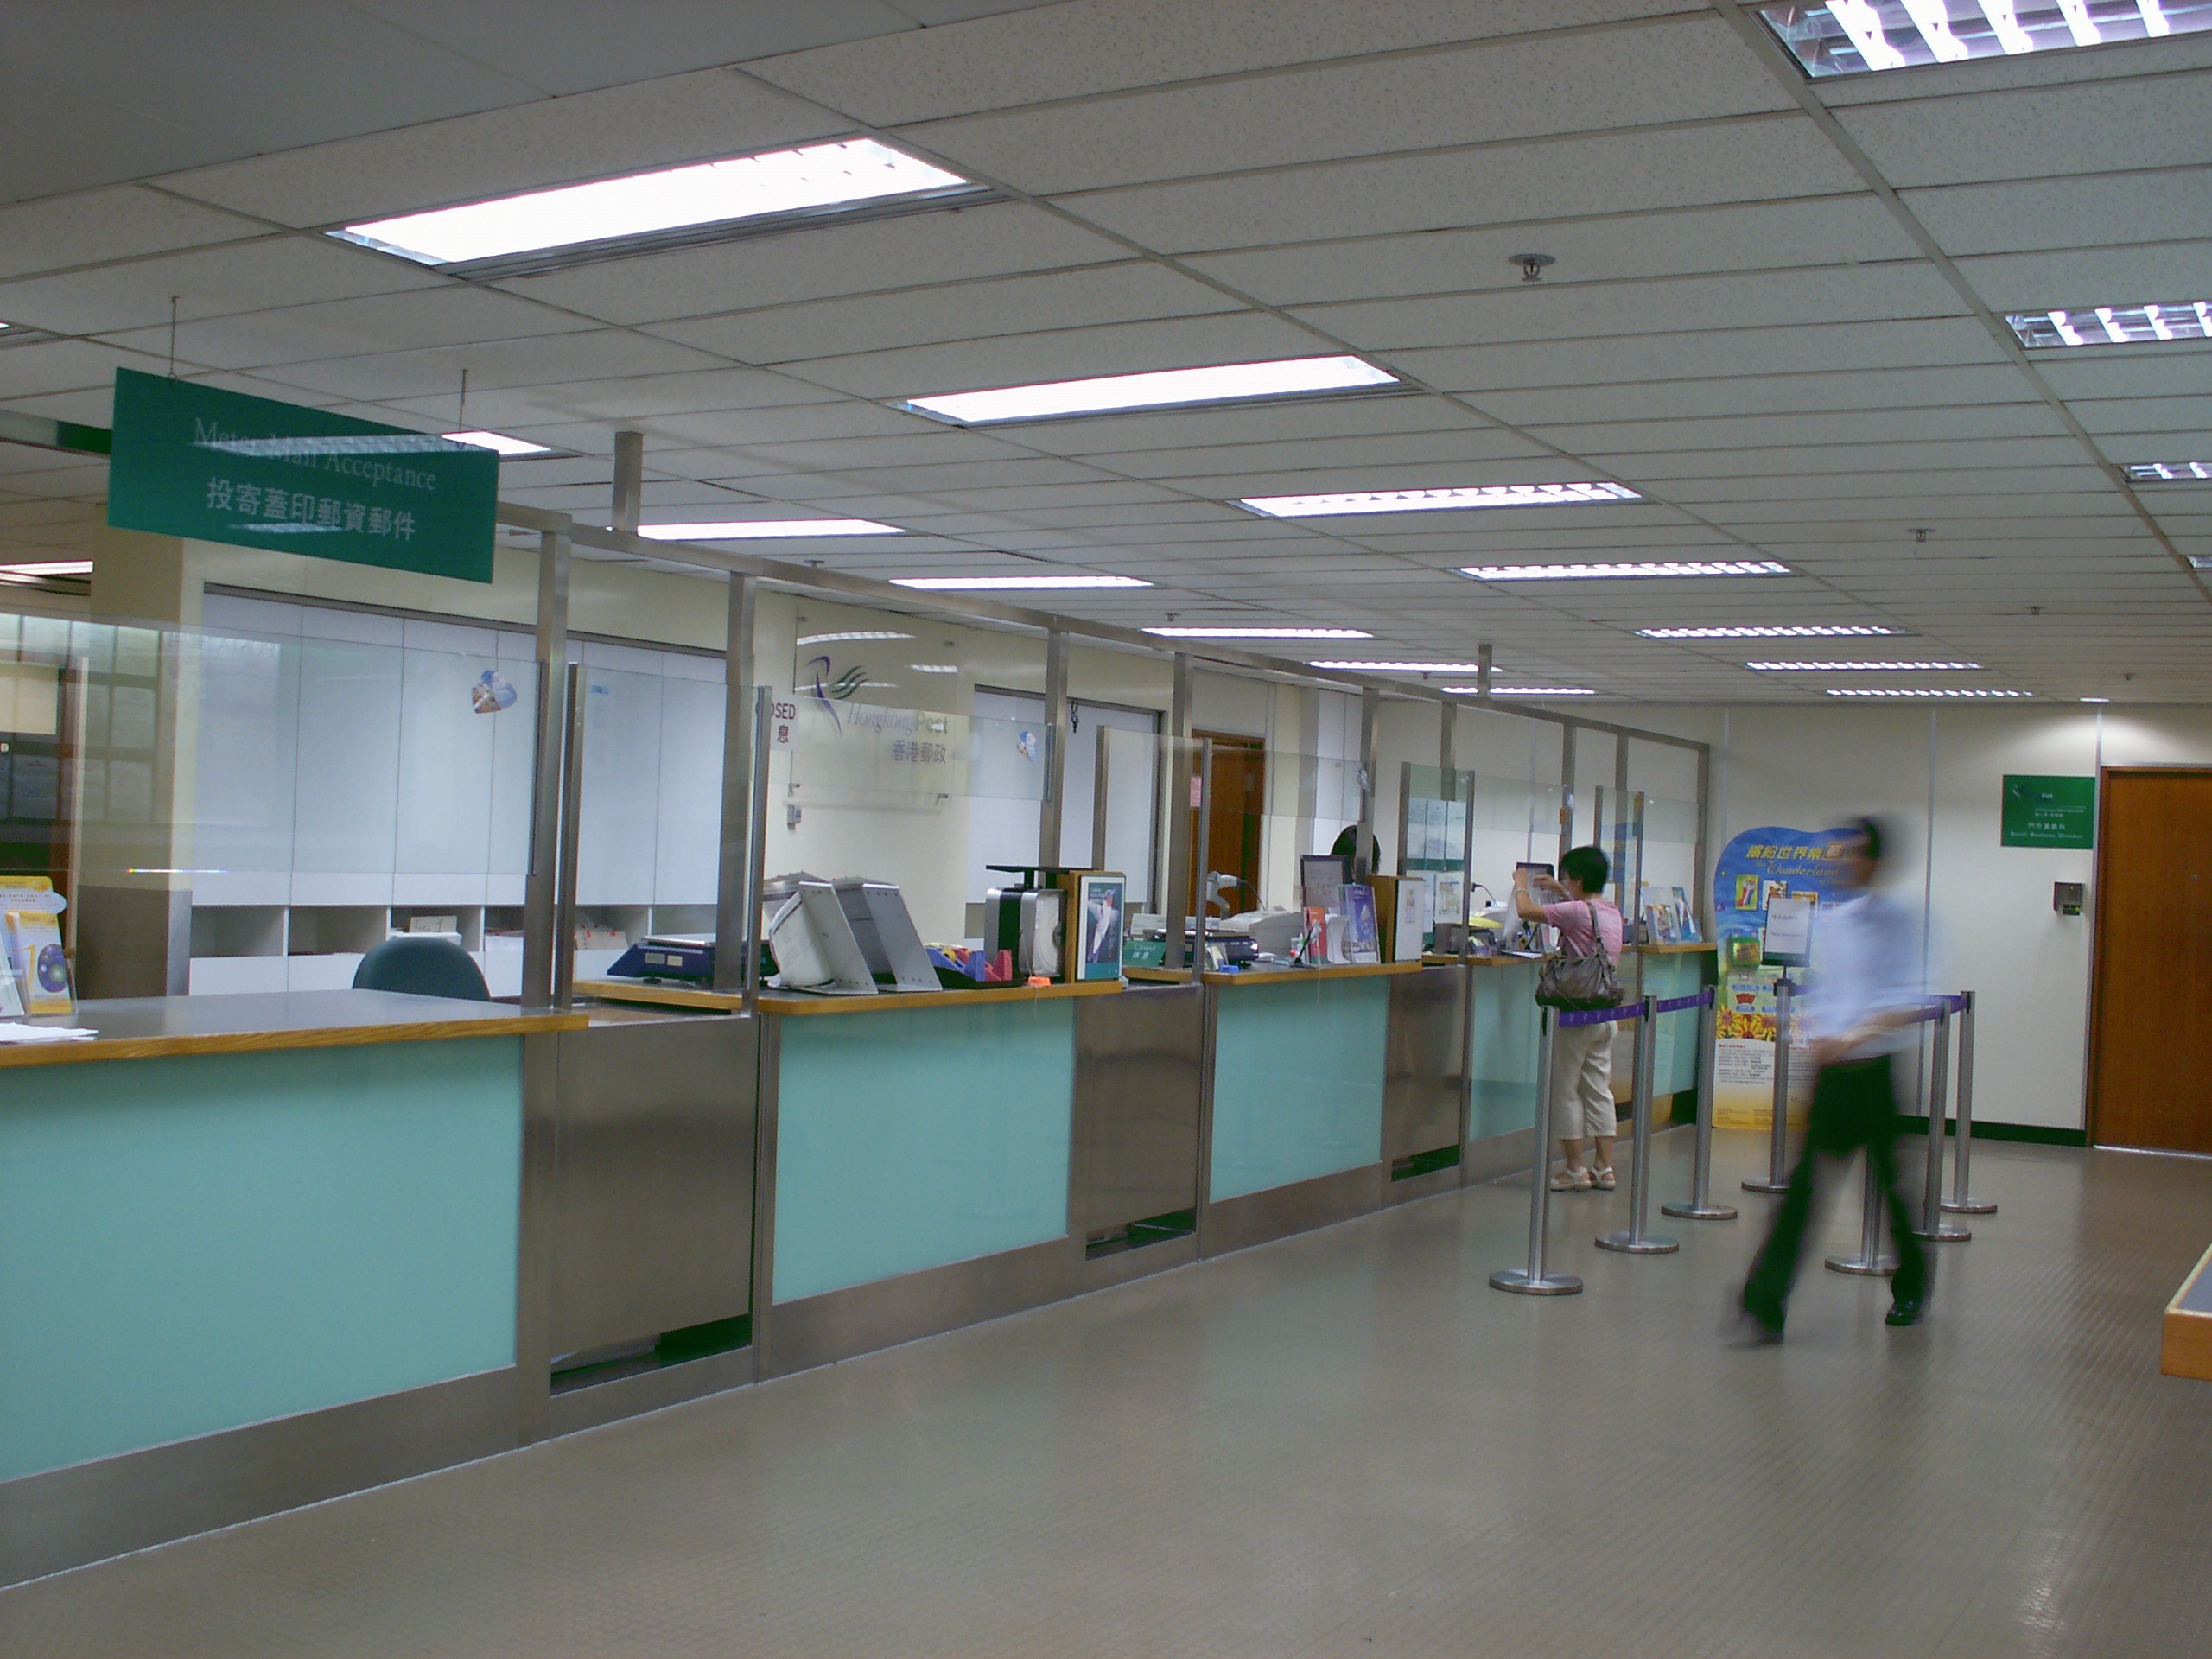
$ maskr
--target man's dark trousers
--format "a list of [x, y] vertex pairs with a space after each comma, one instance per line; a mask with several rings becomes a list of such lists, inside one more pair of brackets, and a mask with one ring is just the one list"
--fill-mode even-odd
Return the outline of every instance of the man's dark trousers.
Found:
[[1748, 1306], [1778, 1321], [1794, 1281], [1803, 1238], [1815, 1209], [1821, 1159], [1841, 1159], [1863, 1147], [1872, 1166], [1878, 1186], [1885, 1194], [1898, 1262], [1891, 1294], [1898, 1302], [1918, 1302], [1925, 1294], [1928, 1263], [1921, 1243], [1912, 1233], [1910, 1215], [1898, 1190], [1896, 1146], [1899, 1128], [1891, 1056], [1883, 1055], [1868, 1059], [1834, 1063], [1822, 1068], [1816, 1077], [1807, 1141], [1765, 1244], [1754, 1263], [1744, 1295]]

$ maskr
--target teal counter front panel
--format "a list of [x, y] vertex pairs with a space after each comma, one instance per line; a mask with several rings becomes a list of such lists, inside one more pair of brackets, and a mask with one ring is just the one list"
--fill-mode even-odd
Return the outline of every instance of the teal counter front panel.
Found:
[[28, 1066], [0, 1072], [0, 1480], [513, 1364], [522, 1102], [519, 1037]]
[[1376, 1163], [1381, 1157], [1389, 981], [1377, 976], [1219, 987], [1208, 993], [1217, 997], [1211, 1198], [1219, 1201]]
[[1537, 1072], [1538, 1013], [1534, 999], [1539, 964], [1530, 961], [1472, 969], [1474, 1001], [1470, 1060], [1471, 1084], [1469, 1139], [1473, 1141], [1529, 1128], [1535, 1123]]
[[[1697, 1088], [1700, 1045], [1704, 1027], [1704, 1010], [1693, 1008], [1660, 1015], [1654, 1062], [1653, 1097], [1662, 1105], [1673, 1095]], [[1665, 1000], [1695, 995], [1707, 980], [1706, 966], [1713, 958], [1700, 953], [1675, 952], [1643, 957], [1643, 992], [1655, 998]]]
[[786, 1301], [1066, 1236], [1073, 1091], [1074, 1001], [1011, 999], [1007, 1002], [783, 1018], [780, 1025], [772, 1280], [775, 1301]]

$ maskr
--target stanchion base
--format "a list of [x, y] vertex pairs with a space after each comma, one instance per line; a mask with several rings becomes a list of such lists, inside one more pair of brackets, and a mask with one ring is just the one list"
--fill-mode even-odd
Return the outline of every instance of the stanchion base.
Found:
[[1662, 1204], [1661, 1207], [1662, 1214], [1669, 1217], [1703, 1220], [1730, 1220], [1738, 1218], [1738, 1211], [1735, 1207], [1718, 1205]]
[[1995, 1213], [1999, 1208], [1994, 1201], [1981, 1201], [1970, 1198], [1964, 1200], [1944, 1199], [1940, 1207], [1944, 1212], [1956, 1214], [1984, 1215]]
[[1936, 1229], [1929, 1230], [1916, 1227], [1912, 1230], [1915, 1236], [1924, 1241], [1936, 1242], [1965, 1242], [1971, 1239], [1972, 1234], [1969, 1230], [1947, 1222], [1941, 1222]]
[[1862, 1256], [1833, 1256], [1827, 1258], [1825, 1264], [1829, 1270], [1860, 1276], [1888, 1276], [1895, 1273], [1897, 1264], [1894, 1255], [1882, 1255], [1871, 1262]]
[[1572, 1274], [1548, 1274], [1534, 1280], [1524, 1269], [1509, 1269], [1492, 1273], [1488, 1281], [1491, 1287], [1512, 1294], [1541, 1296], [1550, 1296], [1579, 1294], [1583, 1288], [1582, 1281]]
[[1762, 1194], [1780, 1194], [1787, 1192], [1789, 1183], [1786, 1178], [1778, 1181], [1766, 1177], [1745, 1179], [1740, 1184], [1744, 1190]]
[[1658, 1237], [1638, 1237], [1626, 1230], [1619, 1230], [1599, 1236], [1594, 1241], [1598, 1248], [1610, 1251], [1634, 1255], [1661, 1255], [1676, 1252], [1680, 1248], [1678, 1241]]

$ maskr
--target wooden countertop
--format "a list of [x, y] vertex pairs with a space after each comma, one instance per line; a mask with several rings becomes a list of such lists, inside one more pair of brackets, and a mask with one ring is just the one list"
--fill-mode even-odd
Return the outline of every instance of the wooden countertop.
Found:
[[1471, 968], [1497, 968], [1535, 965], [1542, 960], [1541, 957], [1525, 955], [1473, 955], [1465, 957], [1431, 954], [1423, 957], [1425, 965], [1438, 966], [1456, 965], [1464, 961]]
[[41, 1016], [25, 1024], [93, 1029], [95, 1039], [0, 1046], [0, 1067], [133, 1059], [182, 1055], [250, 1052], [523, 1034], [583, 1028], [584, 1014], [524, 1014], [513, 1006], [374, 991], [333, 990], [86, 1001], [73, 1016]]
[[1627, 947], [1627, 951], [1654, 955], [1698, 954], [1713, 952], [1717, 947], [1713, 943], [1687, 942], [1686, 943], [1642, 944]]
[[[1046, 1001], [1117, 993], [1122, 988], [1120, 982], [1100, 980], [1033, 987], [1024, 985], [970, 990], [946, 989], [935, 992], [885, 992], [874, 995], [846, 996], [762, 990], [758, 1003], [762, 1013], [789, 1016], [809, 1016], [990, 1003]], [[742, 1008], [742, 995], [639, 982], [595, 979], [577, 982], [577, 993], [613, 1001], [729, 1013]]]
[[1425, 964], [1418, 960], [1407, 962], [1328, 965], [1318, 967], [1251, 969], [1232, 972], [1206, 971], [1200, 976], [1203, 984], [1232, 986], [1255, 983], [1281, 983], [1289, 982], [1315, 982], [1402, 975], [1422, 971]]

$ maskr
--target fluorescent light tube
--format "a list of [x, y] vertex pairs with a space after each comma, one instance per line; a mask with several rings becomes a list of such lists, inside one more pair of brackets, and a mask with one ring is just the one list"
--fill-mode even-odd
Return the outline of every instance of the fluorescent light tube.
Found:
[[2004, 53], [2009, 56], [2031, 53], [2035, 48], [2033, 41], [2018, 22], [2013, 0], [1980, 0], [1980, 8]]
[[1556, 484], [1510, 485], [1241, 499], [1237, 504], [1255, 513], [1281, 518], [1506, 507], [1573, 505], [1638, 500], [1638, 493], [1618, 483], [1584, 481]]
[[960, 671], [957, 665], [943, 664], [912, 664], [908, 665], [912, 671], [931, 674], [957, 674]]
[[1847, 637], [1887, 636], [1901, 633], [1904, 630], [1866, 625], [1783, 625], [1779, 626], [1715, 626], [1642, 628], [1637, 631], [1640, 636], [1657, 639], [1693, 639], [1750, 638]]
[[454, 265], [789, 213], [849, 206], [972, 186], [970, 181], [870, 138], [857, 138], [673, 168], [350, 225], [332, 234], [428, 264]]
[[1211, 639], [1363, 639], [1374, 637], [1365, 631], [1341, 628], [1287, 626], [1155, 626], [1144, 629], [1147, 633], [1166, 638]]
[[2171, 33], [2171, 25], [2164, 15], [2159, 0], [2136, 0], [2146, 36], [2161, 37]]
[[1027, 589], [1067, 589], [1142, 588], [1153, 586], [1149, 582], [1122, 576], [1089, 575], [1027, 575], [893, 578], [893, 585], [925, 591], [977, 591]]
[[445, 432], [440, 435], [449, 441], [490, 449], [505, 458], [551, 454], [551, 449], [546, 446], [493, 432], [480, 430]]
[[965, 426], [1156, 408], [1366, 390], [1400, 384], [1395, 377], [1353, 356], [1328, 356], [1161, 371], [914, 397], [901, 406]]
[[29, 579], [58, 576], [89, 576], [93, 571], [92, 561], [58, 559], [50, 561], [37, 561], [0, 564], [0, 576]]
[[1751, 661], [1744, 665], [1751, 671], [1774, 672], [1808, 672], [1940, 671], [1953, 671], [1980, 670], [1981, 664], [1967, 661], [1851, 660], [1840, 661]]
[[864, 630], [827, 632], [799, 636], [794, 642], [799, 646], [845, 642], [908, 639], [914, 636], [902, 632], [878, 630]]
[[2212, 6], [2204, 0], [1981, 0], [1972, 8], [1952, 0], [1828, 0], [1825, 5], [1801, 0], [1756, 0], [1751, 8], [1809, 76], [1819, 79], [2057, 51], [2198, 33], [2212, 27]]
[[2141, 482], [2175, 482], [2212, 481], [2212, 461], [2133, 463], [2124, 466], [2123, 472], [2131, 480]]
[[645, 539], [697, 542], [892, 535], [906, 533], [898, 527], [861, 519], [823, 518], [819, 519], [716, 522], [640, 525], [636, 533]]
[[1904, 67], [1908, 60], [1887, 41], [1881, 16], [1869, 0], [1829, 0], [1828, 11], [1849, 35], [1869, 71], [1879, 71]]
[[1953, 35], [1945, 0], [1903, 0], [1905, 10], [1938, 62], [1961, 61], [1969, 56], [1968, 48]]
[[1325, 660], [1312, 662], [1308, 665], [1319, 669], [1340, 671], [1360, 672], [1478, 673], [1482, 671], [1480, 664], [1464, 662], [1391, 662], [1369, 660]]
[[2102, 43], [2103, 37], [2098, 27], [2089, 16], [2088, 0], [2058, 0], [2059, 10], [2076, 46], [2088, 47]]
[[1485, 582], [1588, 579], [1773, 575], [1792, 574], [1785, 564], [1770, 560], [1564, 563], [1550, 565], [1491, 565], [1460, 568], [1463, 575]]
[[1885, 699], [2012, 699], [2027, 697], [2033, 694], [2015, 690], [1940, 688], [1828, 688], [1824, 694], [1832, 697]]
[[[1510, 685], [1493, 685], [1490, 694], [1492, 697], [1509, 696], [1539, 698], [1588, 696], [1598, 695], [1594, 689], [1584, 687], [1540, 687]], [[1479, 685], [1447, 685], [1440, 689], [1447, 695], [1480, 695]]]
[[[2212, 336], [2212, 306], [2204, 302], [2166, 302], [2007, 315], [2006, 321], [2024, 346], [2031, 349], [2140, 345], [2201, 340]], [[2204, 7], [2208, 16], [2212, 18], [2212, 0]], [[2092, 315], [2096, 321], [2093, 328], [2088, 321]]]

